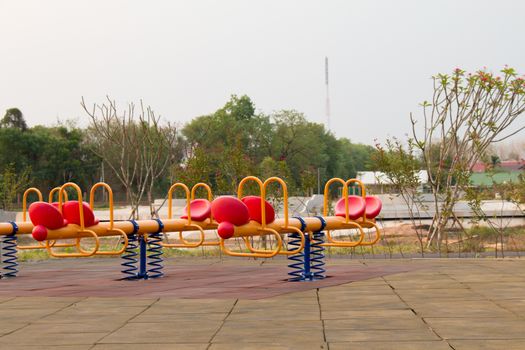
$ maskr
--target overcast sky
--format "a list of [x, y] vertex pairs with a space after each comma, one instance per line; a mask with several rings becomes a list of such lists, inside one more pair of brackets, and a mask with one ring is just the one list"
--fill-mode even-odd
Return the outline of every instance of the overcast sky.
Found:
[[457, 67], [474, 70], [484, 67], [497, 72], [505, 63], [525, 74], [525, 1], [438, 0], [428, 1], [374, 1], [370, 0], [314, 1], [260, 0], [172, 1], [50, 0], [18, 1], [0, 0], [0, 115], [6, 108], [19, 107], [30, 125], [55, 123], [57, 119], [76, 119], [80, 125], [88, 125], [79, 103], [82, 95], [90, 102], [101, 102], [108, 93], [121, 104], [141, 98], [167, 120], [183, 123], [196, 116], [211, 113], [223, 105], [231, 94], [246, 94], [251, 97], [259, 111], [266, 113], [282, 109], [295, 109], [305, 113], [310, 121], [325, 123], [324, 57], [328, 55], [330, 63], [331, 125], [335, 135], [371, 145], [375, 137], [402, 136], [409, 131], [408, 113], [418, 111], [418, 103], [431, 97], [431, 76], [438, 72], [448, 72]]

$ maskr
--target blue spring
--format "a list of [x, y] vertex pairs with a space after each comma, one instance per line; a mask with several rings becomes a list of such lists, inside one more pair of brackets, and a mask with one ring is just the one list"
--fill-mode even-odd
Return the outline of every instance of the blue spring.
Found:
[[[292, 262], [287, 266], [293, 270], [287, 274], [290, 276], [289, 281], [312, 281], [326, 278], [325, 271], [324, 253], [325, 249], [322, 245], [324, 241], [324, 233], [322, 232], [326, 226], [326, 222], [323, 217], [318, 216], [317, 218], [322, 222], [319, 231], [312, 233], [306, 233], [305, 236], [306, 239], [303, 251], [288, 257]], [[300, 246], [300, 238], [298, 234], [294, 234], [289, 236], [292, 240], [288, 242], [289, 250], [293, 250]], [[301, 231], [305, 232], [306, 224], [305, 222], [301, 217], [296, 217], [301, 223]]]
[[154, 219], [159, 223], [159, 228], [158, 232], [149, 235], [148, 240], [148, 250], [147, 248], [148, 256], [148, 278], [158, 278], [163, 276], [165, 274], [162, 272], [163, 266], [163, 257], [162, 259], [163, 251], [161, 243], [162, 241], [161, 233], [164, 229], [164, 225], [160, 219]]
[[[288, 260], [292, 262], [287, 265], [292, 270], [288, 272], [289, 277], [290, 275], [289, 281], [299, 281], [304, 280], [304, 253], [300, 251], [300, 253], [288, 256]], [[301, 240], [299, 234], [289, 234], [288, 250], [293, 250], [297, 249], [300, 245]]]
[[124, 253], [121, 257], [123, 261], [120, 265], [124, 268], [120, 271], [125, 275], [124, 279], [132, 279], [137, 278], [138, 272], [137, 264], [138, 260], [137, 258], [138, 240], [136, 234], [129, 234], [128, 237], [128, 245]]
[[325, 256], [324, 252], [326, 248], [320, 245], [324, 242], [324, 232], [320, 231], [313, 233], [311, 248], [311, 258], [310, 260], [313, 279], [323, 279], [327, 276], [325, 274], [326, 271], [324, 267], [325, 265], [325, 260], [324, 262]]
[[4, 265], [3, 267], [4, 273], [2, 277], [16, 277], [18, 272], [17, 251], [17, 239], [16, 232], [18, 231], [18, 227], [15, 222], [10, 222], [13, 227], [13, 230], [12, 234], [4, 236], [2, 243], [2, 261]]
[[[288, 258], [291, 262], [288, 266], [292, 271], [288, 272], [288, 277], [289, 275], [288, 281], [292, 282], [303, 281], [309, 278], [310, 273], [309, 268], [309, 258], [308, 254], [307, 249], [303, 249], [301, 252], [293, 255], [289, 255]], [[294, 250], [301, 246], [301, 237], [296, 233], [287, 236], [291, 239], [288, 242], [288, 250]], [[301, 222], [301, 230], [303, 233], [306, 228], [306, 222], [300, 217], [293, 217]], [[305, 248], [307, 248], [309, 237], [305, 234]]]

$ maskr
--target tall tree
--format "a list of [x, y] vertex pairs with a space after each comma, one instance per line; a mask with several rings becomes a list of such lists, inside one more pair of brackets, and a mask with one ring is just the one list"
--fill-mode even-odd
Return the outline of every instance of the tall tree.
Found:
[[6, 110], [6, 112], [3, 118], [0, 122], [0, 127], [7, 128], [16, 128], [26, 132], [27, 128], [27, 125], [22, 113], [19, 108], [11, 108]]
[[[434, 196], [435, 215], [429, 237], [429, 245], [437, 238], [439, 250], [445, 227], [461, 194], [468, 185], [470, 172], [473, 166], [482, 156], [492, 143], [504, 140], [525, 128], [512, 129], [516, 120], [525, 111], [525, 80], [517, 75], [514, 69], [506, 67], [502, 70], [502, 75], [498, 76], [484, 70], [469, 74], [458, 68], [450, 74], [439, 74], [433, 77], [434, 90], [431, 102], [422, 102], [422, 116], [420, 120], [411, 115], [414, 144], [422, 154], [425, 167], [429, 175], [429, 183]], [[418, 126], [422, 120], [423, 128]]]
[[170, 164], [180, 161], [180, 155], [177, 132], [175, 127], [169, 123], [163, 124], [160, 119], [149, 106], [145, 107], [141, 100], [138, 109], [132, 102], [128, 105], [126, 110], [119, 110], [115, 102], [108, 97], [105, 103], [95, 104], [89, 109], [82, 98], [81, 105], [92, 120], [87, 136], [89, 143], [94, 153], [102, 159], [106, 165], [110, 168], [126, 190], [127, 196], [132, 208], [131, 217], [139, 218], [138, 208], [142, 200], [146, 197], [152, 217], [156, 215], [153, 205], [153, 192], [156, 182], [168, 171]]

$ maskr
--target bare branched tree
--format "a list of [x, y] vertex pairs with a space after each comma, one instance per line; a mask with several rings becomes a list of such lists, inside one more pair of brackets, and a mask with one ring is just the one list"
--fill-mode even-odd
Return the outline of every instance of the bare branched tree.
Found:
[[419, 128], [417, 119], [411, 115], [413, 134], [416, 147], [421, 151], [426, 169], [429, 175], [429, 183], [434, 196], [435, 215], [427, 241], [429, 245], [437, 240], [439, 249], [447, 223], [461, 194], [469, 183], [469, 177], [472, 168], [491, 144], [507, 139], [524, 129], [525, 127], [514, 128], [515, 122], [525, 109], [525, 80], [518, 76], [513, 68], [506, 67], [502, 70], [503, 76], [497, 76], [484, 70], [469, 75], [457, 68], [451, 75], [439, 74], [433, 78], [434, 88], [432, 102], [425, 101], [422, 105], [423, 111], [423, 129]]
[[138, 208], [145, 195], [149, 204], [152, 217], [157, 215], [154, 205], [153, 191], [156, 181], [165, 174], [172, 162], [177, 159], [177, 144], [178, 140], [176, 128], [169, 123], [162, 125], [160, 119], [149, 106], [145, 107], [141, 99], [138, 109], [133, 103], [129, 103], [126, 110], [118, 111], [115, 101], [107, 97], [107, 101], [101, 104], [95, 104], [89, 109], [82, 96], [81, 105], [91, 119], [88, 135], [88, 141], [94, 153], [98, 155], [110, 168], [125, 188], [132, 210], [130, 217], [137, 219], [139, 215]]

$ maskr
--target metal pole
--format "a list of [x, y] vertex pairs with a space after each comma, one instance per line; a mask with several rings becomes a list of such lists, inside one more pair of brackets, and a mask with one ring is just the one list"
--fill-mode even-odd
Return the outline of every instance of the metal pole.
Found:
[[148, 279], [146, 265], [147, 254], [146, 256], [147, 248], [146, 241], [144, 237], [144, 235], [139, 235], [139, 245], [140, 249], [139, 262], [139, 271], [138, 278], [141, 279]]
[[304, 251], [303, 253], [304, 257], [303, 272], [304, 276], [304, 280], [313, 280], [313, 276], [311, 272], [310, 265], [311, 264], [310, 259], [310, 237], [310, 233], [305, 233], [305, 238]]
[[317, 194], [321, 194], [320, 191], [320, 169], [318, 166], [317, 171]]

